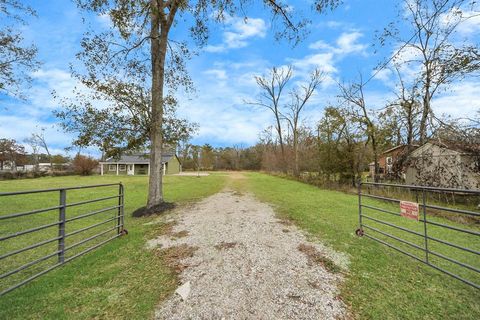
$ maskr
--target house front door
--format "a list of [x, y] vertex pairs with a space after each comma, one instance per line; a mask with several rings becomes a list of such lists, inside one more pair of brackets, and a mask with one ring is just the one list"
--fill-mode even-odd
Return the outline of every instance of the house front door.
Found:
[[132, 164], [128, 164], [127, 167], [127, 175], [134, 175], [134, 165]]

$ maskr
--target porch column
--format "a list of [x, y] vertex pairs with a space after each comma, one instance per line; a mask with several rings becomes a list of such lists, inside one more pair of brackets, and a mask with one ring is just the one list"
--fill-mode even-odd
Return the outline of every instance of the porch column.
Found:
[[163, 175], [167, 174], [166, 173], [166, 163], [164, 163], [163, 166]]
[[147, 166], [148, 170], [147, 168], [147, 174], [149, 177], [150, 173], [150, 162]]
[[116, 167], [116, 174], [118, 177], [119, 173], [119, 165], [117, 162]]
[[105, 164], [101, 163], [100, 162], [101, 169], [101, 173], [102, 177], [104, 174], [103, 165]]
[[135, 164], [134, 163], [132, 164], [133, 174], [131, 175], [135, 175]]

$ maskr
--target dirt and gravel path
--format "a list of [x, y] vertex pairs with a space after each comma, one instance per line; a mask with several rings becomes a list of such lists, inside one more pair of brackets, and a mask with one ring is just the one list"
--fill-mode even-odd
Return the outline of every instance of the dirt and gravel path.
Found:
[[343, 279], [338, 267], [346, 268], [348, 258], [317, 243], [310, 242], [294, 225], [276, 218], [273, 209], [268, 205], [260, 202], [251, 195], [227, 190], [207, 198], [191, 207], [178, 210], [164, 219], [176, 220], [168, 234], [148, 242], [148, 247], [153, 250], [162, 250], [176, 260], [181, 286], [179, 290], [159, 306], [155, 313], [155, 319], [342, 319], [347, 317], [347, 311], [342, 301], [338, 296], [338, 284]]

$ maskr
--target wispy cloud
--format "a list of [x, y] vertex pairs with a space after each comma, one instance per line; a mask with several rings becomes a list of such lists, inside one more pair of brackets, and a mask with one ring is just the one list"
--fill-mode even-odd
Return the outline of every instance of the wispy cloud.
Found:
[[355, 53], [366, 54], [367, 44], [359, 43], [359, 39], [363, 37], [363, 33], [356, 31], [349, 32], [344, 32], [335, 40], [335, 45], [331, 45], [327, 43], [322, 40], [317, 41], [309, 45], [309, 49], [319, 50], [323, 50], [338, 55], [343, 55]]
[[219, 80], [227, 80], [228, 78], [226, 70], [222, 69], [209, 69], [203, 72], [203, 73], [207, 75], [212, 76], [216, 79]]
[[372, 71], [372, 75], [374, 75], [374, 79], [384, 82], [385, 84], [389, 84], [387, 83], [391, 82], [391, 77], [393, 73], [391, 69], [385, 68], [387, 69], [383, 69], [379, 70], [380, 71], [374, 70]]
[[232, 49], [244, 48], [244, 47], [248, 46], [250, 40], [254, 38], [263, 38], [266, 36], [267, 26], [264, 20], [260, 18], [244, 18], [227, 16], [225, 22], [227, 30], [223, 32], [222, 43], [217, 45], [207, 45], [204, 50], [211, 53], [222, 52]]

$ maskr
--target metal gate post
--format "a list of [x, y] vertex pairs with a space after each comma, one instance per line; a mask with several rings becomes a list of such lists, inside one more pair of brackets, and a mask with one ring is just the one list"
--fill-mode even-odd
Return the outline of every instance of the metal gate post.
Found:
[[425, 189], [422, 189], [422, 194], [423, 212], [424, 232], [424, 236], [425, 256], [425, 261], [428, 265], [429, 263], [429, 253], [428, 246], [427, 229], [427, 225], [426, 206], [426, 196]]
[[361, 233], [363, 229], [362, 226], [362, 213], [361, 196], [361, 187], [362, 183], [360, 179], [359, 178], [358, 185], [358, 200], [359, 218], [359, 228]]
[[59, 197], [60, 195], [59, 204], [59, 225], [58, 237], [59, 235], [58, 244], [58, 263], [63, 263], [65, 258], [65, 231], [66, 209], [66, 189], [62, 189], [58, 192], [60, 192]]
[[124, 214], [124, 186], [121, 182], [120, 187], [121, 185], [121, 201], [122, 199], [121, 208], [121, 224], [122, 226], [121, 229], [123, 233], [125, 231], [124, 220], [125, 215]]
[[123, 228], [124, 227], [120, 225], [124, 224], [122, 222], [123, 200], [123, 186], [120, 182], [119, 187], [119, 193], [118, 202], [117, 221], [117, 234], [120, 235]]

